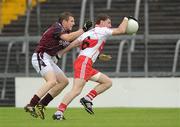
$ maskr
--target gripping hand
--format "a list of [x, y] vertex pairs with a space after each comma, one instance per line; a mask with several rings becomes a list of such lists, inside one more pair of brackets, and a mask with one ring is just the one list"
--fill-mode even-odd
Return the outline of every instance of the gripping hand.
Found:
[[110, 61], [112, 59], [111, 55], [101, 54], [100, 53], [99, 58], [101, 61]]
[[83, 26], [83, 31], [85, 32], [89, 30], [92, 26], [92, 21], [88, 20], [87, 22], [86, 20]]

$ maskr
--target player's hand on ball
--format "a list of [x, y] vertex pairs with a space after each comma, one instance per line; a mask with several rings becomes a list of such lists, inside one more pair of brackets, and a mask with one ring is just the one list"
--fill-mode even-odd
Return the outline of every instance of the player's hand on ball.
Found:
[[129, 20], [132, 19], [138, 22], [138, 20], [132, 16], [129, 16], [128, 18]]
[[111, 55], [101, 54], [100, 53], [99, 58], [101, 61], [110, 61], [112, 59]]
[[126, 33], [129, 34], [133, 34], [137, 32], [139, 28], [139, 25], [137, 19], [133, 18], [135, 17], [129, 16], [128, 19], [128, 24], [126, 29]]
[[89, 20], [85, 21], [85, 22], [83, 26], [83, 31], [85, 32], [89, 30], [92, 26], [92, 21]]

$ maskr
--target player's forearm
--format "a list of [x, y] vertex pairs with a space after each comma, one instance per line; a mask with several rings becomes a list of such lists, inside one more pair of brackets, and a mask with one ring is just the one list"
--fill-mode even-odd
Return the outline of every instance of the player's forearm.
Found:
[[73, 48], [77, 47], [82, 43], [80, 41], [76, 40], [74, 41], [67, 47], [63, 50], [63, 54], [69, 51]]
[[114, 29], [112, 34], [114, 35], [123, 34], [127, 31], [126, 30], [128, 23], [128, 18], [126, 17], [124, 17], [123, 22], [122, 20], [121, 24], [118, 26], [119, 27]]
[[122, 32], [120, 33], [125, 33], [126, 31], [126, 30], [128, 23], [128, 18], [126, 17], [125, 16], [122, 22], [119, 26], [118, 29]]
[[66, 41], [70, 42], [74, 40], [78, 37], [83, 33], [84, 33], [83, 29], [79, 29], [78, 31], [72, 32], [68, 34], [61, 35], [61, 38]]

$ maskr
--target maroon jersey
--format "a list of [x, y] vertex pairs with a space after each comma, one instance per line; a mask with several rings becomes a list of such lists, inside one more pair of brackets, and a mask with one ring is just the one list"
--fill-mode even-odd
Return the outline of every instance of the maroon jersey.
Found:
[[60, 23], [56, 23], [54, 24], [44, 32], [40, 41], [37, 47], [36, 48], [35, 52], [39, 53], [40, 52], [46, 52], [48, 54], [52, 56], [55, 56], [59, 50], [61, 50], [67, 47], [70, 43], [61, 39], [60, 36], [61, 34], [68, 33], [68, 31], [65, 31], [63, 27]]

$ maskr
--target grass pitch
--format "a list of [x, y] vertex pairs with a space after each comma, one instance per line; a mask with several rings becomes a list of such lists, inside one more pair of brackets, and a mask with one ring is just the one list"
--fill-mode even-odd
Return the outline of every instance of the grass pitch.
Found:
[[52, 120], [52, 114], [57, 110], [52, 108], [47, 108], [46, 111], [46, 120], [41, 120], [40, 118], [36, 118], [38, 119], [32, 117], [21, 108], [0, 108], [0, 127], [180, 127], [180, 109], [156, 108], [96, 108], [94, 109], [95, 113], [95, 115], [89, 115], [84, 109], [80, 108], [70, 108], [66, 111], [65, 116], [67, 120], [61, 121], [56, 121]]

